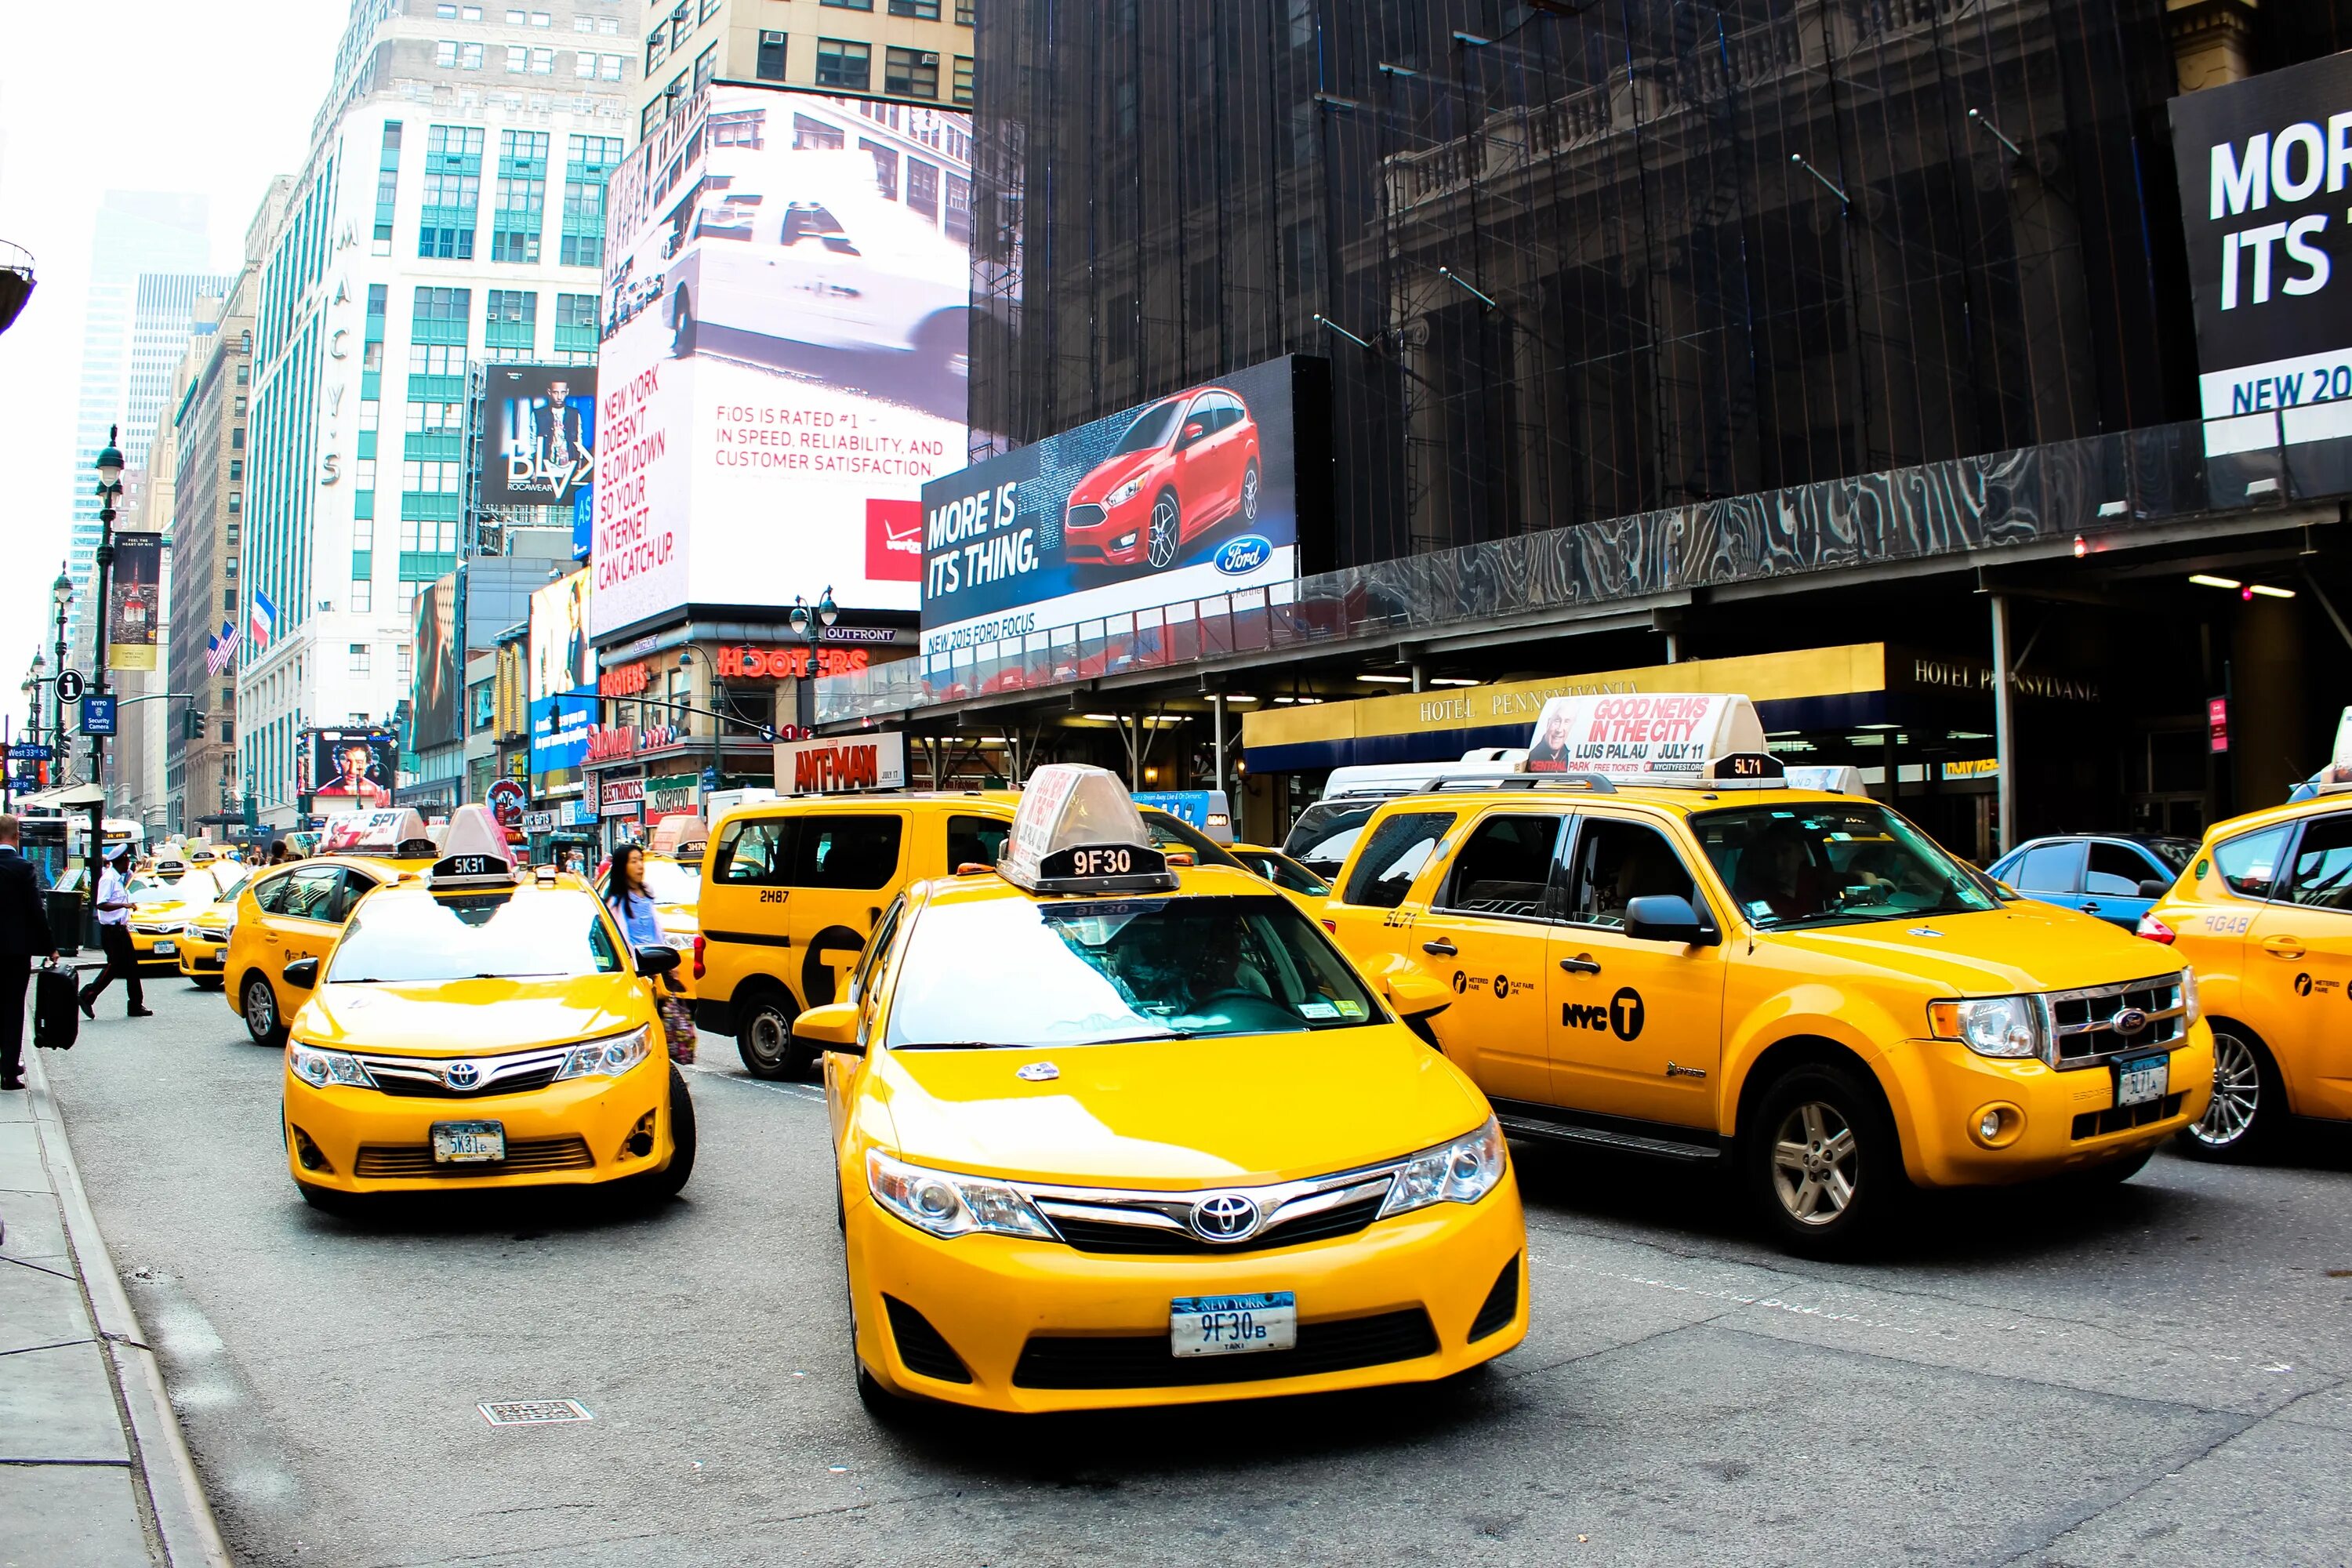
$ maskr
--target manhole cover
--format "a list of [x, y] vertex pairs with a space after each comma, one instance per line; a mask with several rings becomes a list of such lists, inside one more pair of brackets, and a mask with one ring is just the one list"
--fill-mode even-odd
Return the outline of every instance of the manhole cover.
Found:
[[575, 1399], [526, 1400], [481, 1403], [477, 1406], [489, 1425], [499, 1426], [593, 1420], [593, 1415]]

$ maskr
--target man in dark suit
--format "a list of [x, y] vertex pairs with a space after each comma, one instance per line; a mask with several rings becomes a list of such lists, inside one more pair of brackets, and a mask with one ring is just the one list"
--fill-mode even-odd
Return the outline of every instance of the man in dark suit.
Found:
[[34, 958], [52, 956], [57, 947], [34, 867], [21, 853], [19, 820], [13, 815], [0, 815], [0, 1089], [12, 1090], [23, 1088], [22, 1048], [26, 1013], [25, 1000]]

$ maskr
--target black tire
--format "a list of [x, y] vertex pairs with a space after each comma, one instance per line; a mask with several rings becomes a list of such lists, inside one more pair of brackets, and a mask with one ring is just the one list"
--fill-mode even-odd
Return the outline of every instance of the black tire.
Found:
[[693, 312], [690, 298], [683, 289], [675, 297], [673, 304], [673, 336], [672, 357], [683, 359], [692, 357], [697, 352], [698, 327]]
[[1174, 490], [1167, 490], [1157, 496], [1147, 527], [1145, 549], [1148, 564], [1153, 570], [1164, 569], [1173, 563], [1182, 546], [1182, 521], [1181, 502]]
[[1739, 1181], [1763, 1226], [1783, 1248], [1804, 1256], [1831, 1257], [1850, 1252], [1884, 1226], [1910, 1194], [1897, 1135], [1879, 1090], [1859, 1070], [1837, 1064], [1812, 1061], [1790, 1068], [1767, 1088], [1738, 1145]]
[[690, 1094], [679, 1068], [673, 1063], [668, 1073], [670, 1119], [674, 1150], [668, 1165], [642, 1178], [644, 1194], [649, 1200], [661, 1201], [676, 1197], [690, 1178], [696, 1161], [698, 1140], [696, 1115]]
[[2288, 1117], [2284, 1091], [2276, 1064], [2262, 1041], [2241, 1025], [2224, 1019], [2212, 1024], [2215, 1054], [2214, 1095], [2204, 1116], [2179, 1132], [2175, 1142], [2179, 1152], [2203, 1161], [2232, 1161], [2252, 1157], [2272, 1142]]
[[814, 1060], [814, 1053], [793, 1044], [790, 1028], [796, 1013], [789, 998], [780, 991], [762, 989], [747, 1003], [738, 1005], [736, 1036], [740, 1056], [747, 1070], [756, 1078], [772, 1080], [803, 1079]]
[[247, 976], [240, 994], [240, 1013], [254, 1044], [281, 1049], [286, 1041], [286, 1025], [279, 1013], [274, 989], [265, 976], [257, 973]]

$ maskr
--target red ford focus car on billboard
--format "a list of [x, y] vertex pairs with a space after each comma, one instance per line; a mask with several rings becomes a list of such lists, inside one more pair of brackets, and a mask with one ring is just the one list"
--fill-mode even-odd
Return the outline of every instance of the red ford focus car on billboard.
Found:
[[1174, 563], [1186, 542], [1236, 515], [1245, 526], [1255, 524], [1259, 510], [1262, 462], [1258, 427], [1243, 399], [1230, 391], [1213, 387], [1194, 390], [1145, 408], [1108, 456], [1071, 489], [1065, 519], [1064, 558], [1069, 563], [1165, 568]]

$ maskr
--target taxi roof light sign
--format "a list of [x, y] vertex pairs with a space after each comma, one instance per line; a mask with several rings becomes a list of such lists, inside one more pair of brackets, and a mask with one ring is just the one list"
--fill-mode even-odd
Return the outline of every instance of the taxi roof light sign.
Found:
[[444, 853], [428, 872], [427, 883], [436, 888], [467, 885], [509, 885], [515, 880], [514, 865], [507, 834], [486, 805], [469, 804], [457, 808], [447, 827], [441, 847]]
[[432, 842], [433, 835], [420, 813], [411, 808], [388, 808], [341, 814], [331, 820], [318, 844], [318, 853], [394, 856], [420, 842]]
[[1531, 773], [1589, 773], [1617, 779], [1690, 783], [1762, 779], [1771, 769], [1738, 765], [1751, 758], [1770, 763], [1761, 723], [1751, 700], [1744, 695], [1722, 693], [1611, 693], [1552, 698], [1547, 701], [1534, 727], [1524, 769]]
[[1108, 770], [1085, 764], [1052, 764], [1036, 770], [1028, 779], [998, 867], [1006, 880], [1031, 892], [1098, 894], [1172, 891], [1179, 884], [1160, 852], [1153, 847], [1139, 811], [1124, 784]]
[[2313, 781], [2315, 794], [2326, 795], [2352, 791], [2352, 707], [2346, 707], [2340, 716], [2330, 762]]

